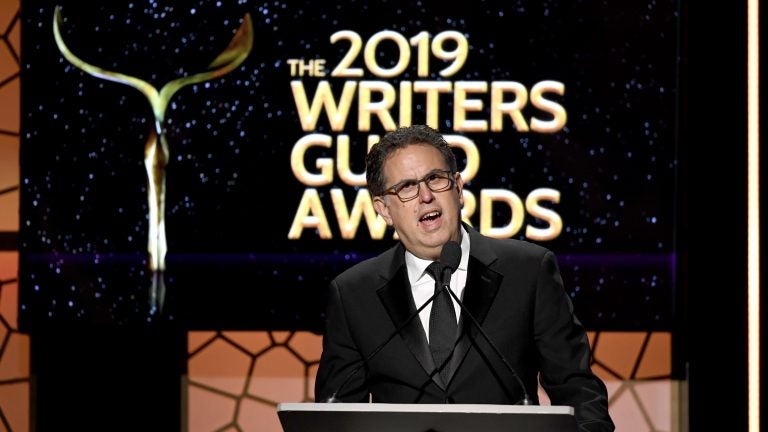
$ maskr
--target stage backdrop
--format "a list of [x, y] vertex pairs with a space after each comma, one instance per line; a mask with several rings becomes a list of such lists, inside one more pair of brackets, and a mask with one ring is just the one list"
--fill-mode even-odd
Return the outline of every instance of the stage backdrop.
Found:
[[[187, 352], [176, 353], [177, 340], [161, 356], [185, 356], [187, 369], [171, 375], [168, 394], [141, 381], [128, 388], [154, 389], [136, 400], [154, 400], [175, 419], [179, 384], [184, 430], [280, 430], [275, 414], [276, 403], [312, 400], [327, 284], [338, 272], [395, 244], [394, 236], [373, 213], [363, 179], [367, 146], [398, 125], [428, 123], [443, 132], [455, 149], [466, 185], [464, 219], [489, 236], [522, 238], [551, 248], [559, 258], [565, 283], [580, 318], [588, 326], [595, 372], [607, 381], [610, 411], [620, 430], [677, 430], [685, 411], [673, 370], [683, 370], [682, 357], [671, 363], [685, 299], [678, 293], [676, 275], [677, 133], [679, 5], [677, 1], [604, 3], [467, 2], [152, 2], [88, 5], [70, 1], [25, 0], [23, 10], [12, 2], [0, 38], [10, 49], [0, 62], [7, 72], [0, 81], [0, 99], [13, 115], [3, 116], [4, 155], [20, 153], [20, 167], [2, 171], [2, 212], [12, 216], [1, 231], [1, 320], [12, 341], [0, 348], [0, 418], [14, 430], [28, 430], [30, 404], [43, 413], [47, 400], [64, 401], [68, 387], [32, 388], [27, 355], [30, 338], [38, 374], [67, 369], [61, 357], [85, 363], [103, 347], [68, 344], [67, 330], [171, 328], [184, 330]], [[61, 334], [62, 352], [45, 356], [49, 334]], [[16, 322], [16, 241], [18, 237], [18, 326]], [[11, 377], [8, 362], [22, 362]], [[130, 368], [127, 359], [109, 359]], [[18, 105], [19, 70], [23, 83]]]
[[393, 245], [393, 234], [374, 213], [364, 181], [364, 157], [370, 144], [396, 126], [425, 123], [439, 129], [454, 147], [466, 185], [464, 219], [487, 235], [530, 240], [552, 249], [559, 258], [565, 285], [583, 322], [592, 330], [672, 330], [675, 324], [676, 108], [677, 2], [472, 2], [249, 2], [125, 2], [95, 5], [68, 1], [31, 1], [24, 8], [20, 232], [20, 325], [26, 329], [66, 322], [104, 323], [128, 326], [154, 320], [173, 320], [191, 328], [321, 330], [327, 283], [342, 270]]

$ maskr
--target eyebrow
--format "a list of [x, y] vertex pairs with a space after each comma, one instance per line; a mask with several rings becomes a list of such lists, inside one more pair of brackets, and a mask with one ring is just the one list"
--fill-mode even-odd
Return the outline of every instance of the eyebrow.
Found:
[[386, 189], [387, 190], [389, 190], [397, 186], [407, 182], [416, 182], [422, 180], [427, 177], [433, 174], [438, 173], [450, 173], [450, 169], [433, 169], [420, 178], [419, 179], [413, 178], [404, 179], [399, 181]]

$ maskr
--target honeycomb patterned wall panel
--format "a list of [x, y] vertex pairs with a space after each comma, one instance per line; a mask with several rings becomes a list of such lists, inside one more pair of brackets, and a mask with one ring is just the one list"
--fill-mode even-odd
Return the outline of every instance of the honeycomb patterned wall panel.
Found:
[[30, 411], [31, 393], [30, 370], [30, 337], [18, 331], [18, 253], [16, 243], [19, 226], [19, 207], [20, 79], [20, 5], [19, 0], [1, 0], [0, 5], [0, 431], [29, 431], [31, 427]]
[[[189, 332], [189, 374], [186, 380], [187, 410], [185, 417], [189, 432], [227, 431], [282, 432], [275, 410], [279, 402], [313, 402], [314, 377], [320, 356], [322, 337], [308, 332]], [[678, 431], [677, 412], [679, 408], [676, 399], [678, 383], [671, 380], [671, 338], [668, 332], [590, 332], [588, 336], [593, 350], [593, 369], [605, 380], [609, 393], [609, 408], [618, 430], [629, 432]], [[545, 393], [539, 388], [539, 394], [543, 404], [549, 403]]]
[[[188, 339], [190, 344], [188, 365], [186, 422], [189, 431], [237, 430], [244, 431], [281, 432], [275, 409], [279, 402], [308, 402], [313, 400], [314, 376], [320, 353], [321, 337], [308, 332], [242, 332], [190, 332]], [[214, 406], [223, 411], [214, 410]]]
[[8, 329], [17, 329], [18, 297], [18, 284], [17, 280], [18, 258], [18, 252], [14, 251], [0, 251], [0, 319]]
[[[0, 232], [5, 236], [17, 234], [19, 225], [18, 219], [19, 201], [19, 150], [20, 110], [20, 31], [19, 2], [4, 0], [0, 4]], [[9, 248], [8, 241], [2, 241], [2, 247]]]

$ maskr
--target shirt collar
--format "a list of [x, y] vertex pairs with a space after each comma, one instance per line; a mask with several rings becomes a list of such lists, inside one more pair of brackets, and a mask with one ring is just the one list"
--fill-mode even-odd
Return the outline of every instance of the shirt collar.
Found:
[[469, 235], [462, 224], [460, 227], [462, 236], [460, 245], [462, 254], [458, 268], [458, 270], [467, 271], [470, 252], [470, 242]]

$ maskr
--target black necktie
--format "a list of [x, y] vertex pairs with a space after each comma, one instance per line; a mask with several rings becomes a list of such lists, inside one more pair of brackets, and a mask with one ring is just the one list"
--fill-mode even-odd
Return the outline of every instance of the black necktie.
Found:
[[435, 291], [440, 293], [435, 298], [432, 305], [429, 324], [429, 343], [431, 352], [444, 384], [447, 386], [450, 370], [447, 364], [454, 346], [457, 334], [458, 325], [454, 308], [450, 295], [447, 290], [442, 290], [440, 270], [440, 263], [434, 262], [429, 265], [427, 269], [433, 276], [435, 280]]

